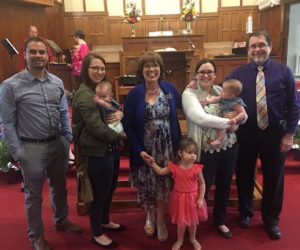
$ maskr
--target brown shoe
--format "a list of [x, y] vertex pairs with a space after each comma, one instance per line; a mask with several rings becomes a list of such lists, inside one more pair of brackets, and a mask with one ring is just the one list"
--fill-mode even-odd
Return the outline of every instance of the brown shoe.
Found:
[[55, 225], [57, 231], [63, 231], [79, 234], [83, 232], [83, 228], [82, 230], [81, 226], [77, 225], [73, 223], [69, 220], [68, 219], [63, 222], [59, 223]]
[[37, 238], [32, 240], [31, 243], [32, 241], [32, 248], [35, 250], [52, 250], [52, 248], [45, 239], [43, 234], [42, 236], [41, 234], [41, 236]]

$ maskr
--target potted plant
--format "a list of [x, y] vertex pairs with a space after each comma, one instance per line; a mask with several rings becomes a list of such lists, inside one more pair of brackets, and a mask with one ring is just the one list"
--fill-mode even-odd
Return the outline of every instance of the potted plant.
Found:
[[7, 182], [8, 183], [15, 183], [20, 181], [21, 179], [22, 181], [22, 177], [20, 169], [16, 165], [11, 162], [11, 158], [5, 143], [4, 142], [0, 137], [0, 171], [4, 173], [5, 173], [5, 179]]
[[298, 127], [294, 136], [294, 143], [291, 150], [292, 155], [294, 160], [296, 161], [300, 161], [300, 128], [298, 124]]

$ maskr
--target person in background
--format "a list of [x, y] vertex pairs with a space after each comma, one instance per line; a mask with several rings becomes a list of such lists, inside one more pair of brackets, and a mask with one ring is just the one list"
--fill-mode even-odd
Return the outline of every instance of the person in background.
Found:
[[[28, 38], [33, 37], [37, 37], [38, 35], [38, 30], [36, 26], [32, 25], [29, 26], [28, 36], [23, 42], [21, 46], [20, 61], [20, 70], [24, 69], [26, 67], [25, 50], [25, 45]], [[47, 47], [47, 51], [49, 59], [48, 61], [51, 62], [53, 57], [52, 52], [48, 44], [44, 38], [43, 40]]]
[[[100, 106], [104, 108], [106, 115], [109, 115], [117, 111], [117, 110], [121, 110], [121, 106], [116, 100], [111, 97], [113, 96], [112, 89], [112, 85], [109, 81], [104, 80], [97, 84], [97, 85], [95, 89], [96, 96], [94, 97], [94, 101]], [[121, 122], [116, 122], [118, 123], [108, 124], [108, 126], [116, 132], [118, 133], [122, 133], [125, 131]]]
[[93, 101], [96, 86], [105, 79], [105, 72], [106, 66], [104, 58], [97, 54], [89, 53], [83, 61], [81, 73], [81, 83], [79, 87], [75, 92], [72, 105], [73, 113], [73, 121], [72, 125], [75, 143], [77, 143], [81, 164], [87, 168], [87, 172], [91, 183], [93, 194], [93, 199], [90, 209], [90, 220], [92, 235], [92, 243], [99, 247], [108, 248], [117, 248], [118, 244], [105, 234], [105, 231], [120, 232], [126, 230], [126, 226], [115, 223], [110, 220], [109, 212], [112, 200], [113, 194], [116, 188], [118, 180], [120, 157], [119, 159], [118, 145], [121, 135], [108, 127], [108, 123], [120, 122], [123, 117], [123, 112], [119, 110], [107, 116], [104, 109]]
[[170, 197], [169, 204], [169, 209], [172, 223], [177, 224], [177, 240], [173, 245], [172, 250], [179, 250], [182, 245], [183, 245], [186, 228], [188, 228], [190, 242], [193, 246], [193, 250], [201, 250], [201, 246], [196, 237], [197, 226], [199, 222], [207, 219], [207, 206], [204, 198], [205, 188], [205, 183], [202, 171], [203, 165], [195, 164], [198, 152], [198, 147], [195, 141], [189, 138], [184, 138], [179, 142], [177, 155], [175, 158], [174, 162], [170, 162], [168, 166], [164, 168], [160, 168], [153, 160], [148, 163], [155, 172], [159, 175], [167, 175], [171, 173], [175, 183], [175, 185]]
[[203, 59], [197, 63], [195, 70], [195, 78], [190, 84], [197, 85], [193, 88], [186, 88], [183, 93], [182, 98], [182, 103], [188, 126], [188, 136], [195, 140], [199, 146], [198, 161], [205, 166], [203, 171], [206, 187], [205, 196], [207, 200], [211, 186], [214, 180], [216, 186], [214, 198], [213, 217], [213, 222], [219, 234], [225, 238], [232, 238], [233, 235], [230, 229], [225, 225], [225, 221], [227, 214], [227, 208], [229, 201], [232, 178], [236, 162], [238, 151], [238, 146], [236, 142], [236, 137], [234, 132], [230, 132], [226, 133], [226, 137], [218, 147], [211, 145], [211, 142], [217, 138], [217, 129], [227, 129], [232, 125], [236, 125], [236, 121], [220, 117], [220, 107], [218, 103], [203, 106], [199, 100], [201, 100], [216, 96], [220, 96], [222, 89], [219, 85], [213, 85], [216, 78], [216, 67], [213, 61], [207, 59]]
[[44, 237], [44, 231], [42, 219], [42, 195], [45, 178], [47, 178], [50, 186], [55, 227], [57, 231], [68, 231], [74, 233], [81, 233], [83, 228], [72, 223], [68, 218], [68, 211], [66, 181], [66, 177], [69, 147], [72, 140], [72, 133], [70, 125], [67, 102], [64, 92], [63, 82], [57, 77], [46, 70], [48, 60], [47, 47], [43, 39], [36, 37], [31, 37], [25, 44], [25, 56], [27, 65], [26, 69], [7, 79], [2, 83], [3, 87], [0, 100], [0, 110], [4, 131], [4, 139], [8, 147], [10, 153], [14, 160], [20, 162], [24, 181], [27, 221], [28, 219], [28, 234], [34, 250], [45, 250], [52, 249]]
[[[246, 111], [249, 117], [248, 121], [240, 127], [237, 133], [238, 142], [240, 146], [236, 170], [236, 177], [239, 201], [240, 222], [240, 226], [244, 228], [250, 227], [253, 214], [253, 193], [255, 177], [255, 169], [258, 155], [261, 160], [262, 173], [263, 177], [263, 194], [261, 206], [261, 215], [268, 234], [271, 239], [281, 239], [281, 232], [279, 226], [279, 218], [282, 208], [283, 201], [284, 179], [285, 153], [290, 150], [293, 143], [293, 138], [299, 119], [299, 110], [300, 104], [293, 74], [287, 66], [279, 63], [270, 59], [270, 54], [272, 50], [272, 39], [269, 33], [265, 31], [259, 31], [251, 34], [247, 42], [248, 48], [248, 55], [251, 60], [249, 64], [239, 67], [230, 74], [226, 79], [237, 79], [242, 82], [243, 88], [241, 95], [246, 105]], [[262, 95], [255, 86], [260, 86], [263, 78], [264, 87], [266, 94]], [[261, 99], [266, 100], [260, 110], [256, 109], [260, 106]], [[260, 112], [264, 110], [264, 115]]]
[[147, 160], [152, 159], [156, 161], [162, 168], [166, 167], [177, 151], [177, 146], [181, 137], [181, 133], [178, 119], [176, 109], [181, 107], [181, 97], [175, 88], [173, 84], [163, 81], [164, 64], [160, 54], [153, 52], [146, 52], [140, 57], [137, 68], [137, 78], [140, 83], [128, 94], [124, 107], [124, 118], [123, 125], [129, 142], [130, 152], [130, 157], [131, 179], [138, 192], [138, 201], [143, 207], [146, 213], [146, 222], [144, 228], [146, 235], [150, 237], [154, 236], [155, 230], [157, 227], [157, 236], [159, 241], [166, 241], [168, 237], [168, 231], [165, 222], [164, 214], [165, 210], [165, 205], [168, 200], [173, 184], [171, 176], [157, 176], [153, 170], [147, 166]]
[[76, 89], [79, 87], [80, 83], [80, 75], [81, 71], [82, 63], [85, 57], [89, 52], [90, 51], [88, 46], [85, 40], [85, 35], [83, 31], [79, 30], [76, 30], [74, 34], [74, 40], [76, 44], [74, 47], [74, 49], [72, 55], [72, 72], [75, 79], [75, 82], [77, 86], [74, 88]]

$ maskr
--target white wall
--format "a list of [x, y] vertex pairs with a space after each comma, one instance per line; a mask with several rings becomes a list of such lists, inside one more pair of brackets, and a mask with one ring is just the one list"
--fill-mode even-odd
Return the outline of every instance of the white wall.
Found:
[[[288, 49], [287, 58], [287, 64], [297, 76], [298, 79], [300, 79], [300, 14], [299, 16], [300, 10], [300, 4], [293, 4], [295, 5], [291, 5], [290, 13], [289, 28]], [[296, 62], [298, 62], [298, 65], [296, 65]]]
[[64, 0], [64, 8], [66, 12], [71, 12], [82, 11], [84, 10], [83, 1], [81, 0]]
[[217, 12], [218, 6], [218, 0], [212, 0], [208, 1], [202, 1], [202, 8], [201, 12], [204, 13]]
[[109, 0], [108, 2], [107, 0], [107, 4], [108, 14], [110, 16], [122, 16], [124, 15], [123, 6], [123, 0]]
[[240, 0], [221, 0], [221, 7], [229, 7], [236, 6], [240, 6]]
[[[145, 10], [147, 15], [174, 14], [179, 14], [181, 9], [180, 0], [144, 0], [145, 4]], [[89, 0], [85, 0], [86, 4], [86, 11], [105, 11], [105, 1], [106, 1], [107, 9], [109, 16], [124, 16], [124, 11], [123, 0]], [[202, 6], [200, 6], [200, 0], [195, 0], [195, 6], [197, 11], [203, 13], [208, 13], [217, 12], [218, 8], [218, 0], [202, 0]], [[64, 7], [66, 12], [84, 11], [83, 0], [64, 0]], [[221, 7], [240, 6], [240, 0], [221, 0]], [[256, 5], [259, 0], [243, 0], [241, 5]], [[136, 2], [138, 8], [142, 11], [142, 0], [125, 0], [125, 3], [132, 2]]]

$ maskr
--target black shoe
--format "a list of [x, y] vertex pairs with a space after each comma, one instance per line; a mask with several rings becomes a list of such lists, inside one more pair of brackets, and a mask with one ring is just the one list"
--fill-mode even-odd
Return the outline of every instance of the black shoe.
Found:
[[245, 217], [241, 218], [240, 223], [240, 227], [243, 228], [249, 228], [251, 225], [251, 218], [247, 216], [248, 217]]
[[125, 225], [119, 224], [119, 227], [114, 228], [108, 227], [102, 225], [103, 230], [108, 231], [120, 232], [128, 230], [127, 229], [127, 227]]
[[101, 247], [107, 249], [114, 249], [118, 247], [117, 243], [113, 241], [109, 244], [108, 245], [104, 245], [96, 241], [94, 237], [92, 237], [92, 240], [91, 240], [93, 244], [99, 247]]
[[274, 225], [267, 227], [267, 231], [268, 235], [271, 239], [276, 240], [280, 239], [282, 236], [281, 232], [278, 226]]
[[225, 232], [221, 229], [218, 227], [217, 226], [217, 230], [220, 235], [225, 238], [232, 238], [233, 236], [232, 232], [230, 230], [226, 232]]

